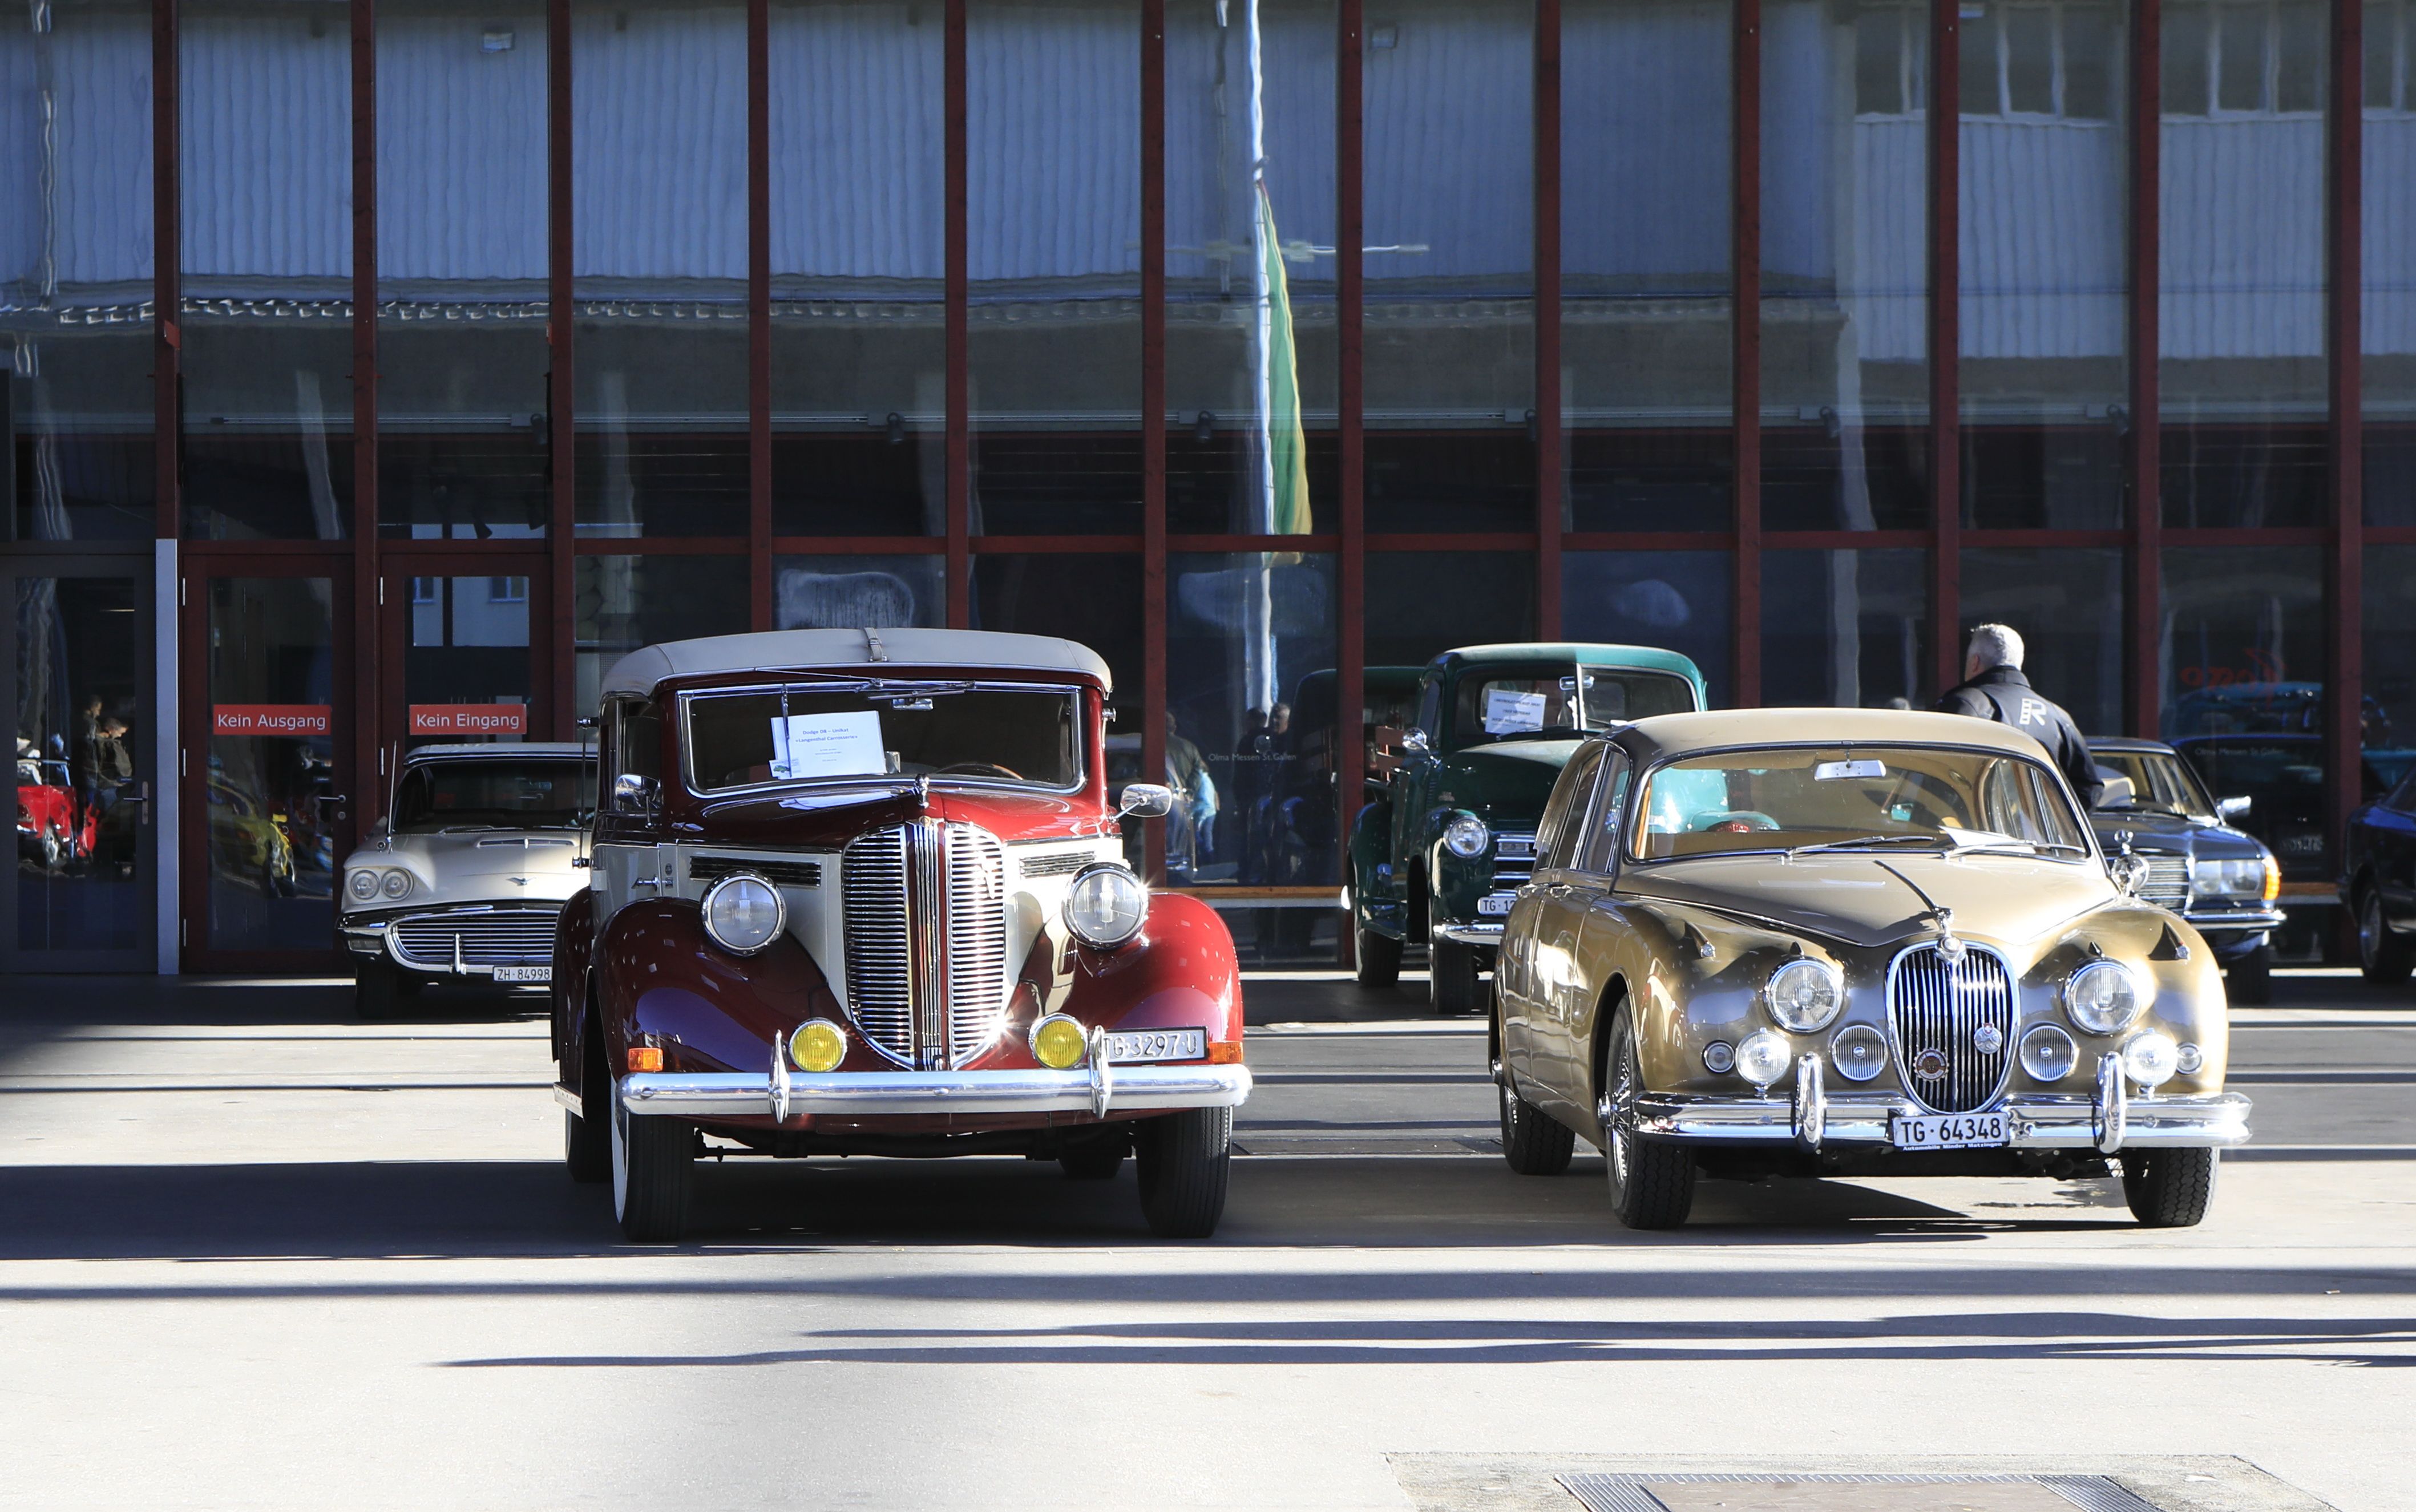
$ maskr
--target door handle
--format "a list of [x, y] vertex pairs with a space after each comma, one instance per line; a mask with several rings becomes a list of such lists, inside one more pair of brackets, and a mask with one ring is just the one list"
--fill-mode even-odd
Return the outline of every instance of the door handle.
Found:
[[138, 784], [140, 790], [139, 794], [118, 800], [125, 803], [140, 807], [141, 813], [138, 824], [148, 826], [152, 820], [151, 796], [149, 791], [149, 784], [147, 780]]

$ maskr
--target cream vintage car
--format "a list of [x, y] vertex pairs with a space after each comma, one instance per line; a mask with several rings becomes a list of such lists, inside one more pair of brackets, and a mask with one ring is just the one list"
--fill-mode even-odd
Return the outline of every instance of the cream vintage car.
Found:
[[555, 926], [566, 900], [589, 886], [587, 822], [595, 804], [595, 755], [576, 743], [424, 745], [400, 758], [385, 813], [366, 843], [345, 859], [339, 894], [338, 934], [353, 963], [360, 1016], [380, 1019], [431, 981], [542, 989], [550, 982]]
[[2220, 1148], [2247, 1140], [2249, 1100], [2225, 1091], [2227, 1010], [2216, 956], [2185, 920], [2135, 897], [2145, 863], [2104, 856], [2067, 786], [2035, 742], [2003, 727], [1955, 715], [1807, 708], [1686, 714], [1643, 719], [1582, 747], [1564, 770], [1541, 822], [1538, 866], [1506, 924], [1490, 1044], [1507, 1161], [1524, 1174], [1564, 1171], [1578, 1133], [1605, 1148], [1613, 1208], [1629, 1228], [1683, 1224], [1699, 1175], [2106, 1175], [2118, 1163], [2130, 1209], [2149, 1226], [2195, 1225], [2210, 1207]]

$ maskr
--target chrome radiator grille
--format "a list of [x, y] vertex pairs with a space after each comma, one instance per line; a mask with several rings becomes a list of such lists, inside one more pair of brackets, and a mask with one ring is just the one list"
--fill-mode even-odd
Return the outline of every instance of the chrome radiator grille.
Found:
[[843, 855], [841, 886], [849, 1005], [858, 1025], [874, 1043], [905, 1065], [930, 1069], [959, 1064], [989, 1041], [1006, 1000], [1009, 973], [1005, 849], [994, 836], [975, 826], [923, 821], [868, 834], [850, 843]]
[[1898, 1065], [1912, 1097], [1934, 1112], [1964, 1112], [1984, 1109], [2001, 1095], [2014, 1051], [2016, 1002], [2011, 976], [2001, 960], [1983, 947], [1967, 945], [1960, 963], [1949, 963], [1935, 945], [1911, 948], [1897, 958], [1889, 975], [1889, 1005]]
[[540, 964], [551, 961], [557, 916], [554, 911], [517, 910], [498, 913], [435, 915], [400, 919], [392, 926], [395, 953], [409, 962], [433, 969], [450, 969], [455, 962], [458, 939], [461, 964], [478, 966]]
[[1536, 836], [1531, 833], [1502, 832], [1497, 836], [1492, 871], [1491, 889], [1498, 891], [1514, 890], [1526, 885], [1533, 878]]
[[2138, 852], [2148, 864], [2147, 878], [2138, 894], [2143, 901], [2179, 911], [2187, 903], [2190, 891], [2190, 872], [2187, 858], [2179, 855]]

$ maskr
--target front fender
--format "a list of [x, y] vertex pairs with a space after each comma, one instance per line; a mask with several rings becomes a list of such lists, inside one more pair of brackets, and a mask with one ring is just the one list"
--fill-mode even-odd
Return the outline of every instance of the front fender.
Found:
[[587, 974], [593, 954], [595, 927], [595, 896], [592, 889], [581, 889], [566, 901], [558, 917], [552, 952], [550, 994], [553, 1055], [562, 1082], [577, 1091], [582, 1060], [580, 1053], [588, 990]]
[[1108, 952], [1074, 945], [1072, 980], [1060, 1007], [1087, 1024], [1118, 1029], [1203, 1027], [1210, 1041], [1238, 1042], [1244, 1035], [1244, 1007], [1235, 951], [1228, 927], [1213, 909], [1194, 897], [1161, 893], [1153, 898], [1141, 936], [1120, 950]]
[[1350, 842], [1350, 854], [1352, 905], [1357, 923], [1397, 937], [1403, 931], [1400, 877], [1397, 874], [1391, 851], [1392, 828], [1392, 803], [1389, 796], [1365, 804], [1352, 820]]
[[[845, 1023], [845, 1015], [821, 967], [793, 936], [784, 935], [754, 957], [737, 957], [715, 945], [705, 933], [700, 909], [694, 901], [670, 899], [629, 903], [613, 915], [595, 951], [596, 983], [609, 1064], [624, 1066], [630, 1046], [650, 1041], [665, 1049], [665, 1071], [763, 1071], [768, 1066], [771, 1046], [804, 1021], [819, 1017]], [[851, 1032], [849, 1053], [840, 1069], [891, 1069], [895, 1066]]]

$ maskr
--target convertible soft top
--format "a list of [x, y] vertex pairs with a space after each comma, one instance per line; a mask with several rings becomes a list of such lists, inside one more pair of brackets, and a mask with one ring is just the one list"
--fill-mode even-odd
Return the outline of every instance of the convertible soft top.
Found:
[[924, 628], [855, 628], [772, 631], [678, 641], [640, 648], [618, 660], [606, 674], [601, 690], [606, 694], [648, 694], [667, 679], [717, 674], [839, 669], [878, 671], [886, 663], [904, 668], [968, 668], [1068, 673], [1093, 679], [1107, 689], [1111, 679], [1105, 660], [1088, 647], [1059, 638], [990, 631]]

